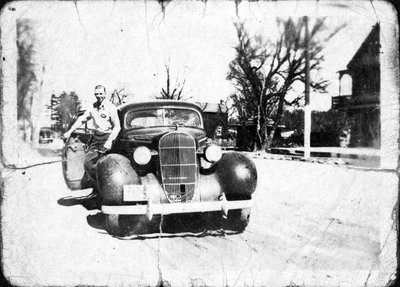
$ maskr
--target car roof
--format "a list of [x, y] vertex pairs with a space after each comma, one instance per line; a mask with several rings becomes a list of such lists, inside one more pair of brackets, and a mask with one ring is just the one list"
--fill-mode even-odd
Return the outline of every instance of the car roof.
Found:
[[194, 109], [201, 113], [202, 113], [202, 110], [199, 105], [190, 102], [175, 100], [155, 100], [151, 101], [141, 102], [136, 102], [126, 103], [118, 107], [119, 110], [123, 113], [124, 113], [133, 109], [151, 108], [172, 107], [178, 107], [189, 108]]
[[52, 133], [55, 131], [51, 130], [51, 128], [46, 128], [48, 127], [42, 128], [44, 127], [40, 128], [40, 132], [52, 132]]

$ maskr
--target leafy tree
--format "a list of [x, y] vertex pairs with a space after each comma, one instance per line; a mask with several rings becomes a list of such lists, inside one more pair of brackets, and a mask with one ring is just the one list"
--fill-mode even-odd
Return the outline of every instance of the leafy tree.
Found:
[[[240, 122], [252, 120], [256, 123], [257, 148], [268, 150], [286, 106], [299, 106], [304, 95], [304, 91], [294, 96], [296, 83], [305, 83], [305, 57], [306, 45], [304, 33], [306, 25], [306, 18], [301, 18], [296, 21], [291, 18], [286, 20], [278, 19], [277, 24], [279, 31], [279, 36], [274, 40], [265, 40], [263, 36], [259, 35], [252, 37], [246, 29], [244, 23], [234, 23], [237, 33], [238, 43], [235, 48], [236, 54], [234, 60], [230, 63], [227, 77], [234, 85], [237, 91], [231, 97]], [[310, 61], [310, 71], [320, 70], [320, 65], [324, 58], [322, 53], [325, 43], [335, 35], [342, 27], [335, 30], [323, 38], [317, 36], [325, 29], [325, 17], [316, 20], [309, 33], [308, 50]], [[322, 79], [311, 79], [310, 86], [313, 91], [325, 92], [328, 82]], [[267, 131], [267, 127], [272, 125], [270, 132]], [[289, 101], [288, 94], [292, 97]]]
[[[331, 109], [327, 111], [316, 111], [312, 112], [312, 119], [311, 142], [312, 146], [339, 146], [340, 142], [340, 137], [350, 130], [350, 129], [353, 118], [344, 112]], [[287, 140], [287, 144], [303, 145], [304, 137], [304, 111], [299, 109], [291, 111], [285, 111], [282, 116], [281, 123], [290, 130], [294, 130], [293, 135]]]
[[50, 105], [47, 105], [46, 108], [50, 109], [50, 117], [53, 124], [52, 125], [52, 130], [56, 131], [57, 132], [61, 132], [62, 129], [61, 116], [57, 108], [59, 108], [58, 107], [60, 103], [60, 96], [56, 96], [55, 94], [52, 94], [50, 101]]
[[34, 142], [39, 135], [39, 130], [37, 126], [38, 117], [40, 106], [40, 97], [38, 94], [43, 83], [39, 74], [45, 71], [43, 66], [41, 71], [37, 64], [35, 47], [36, 43], [36, 39], [32, 21], [25, 18], [17, 21], [17, 49], [18, 53], [17, 66], [17, 104], [18, 108], [17, 113], [17, 118], [21, 129], [23, 133], [23, 139], [28, 142]]
[[54, 130], [64, 132], [68, 130], [70, 124], [73, 117], [81, 108], [81, 103], [78, 96], [75, 92], [68, 93], [64, 92], [57, 96], [53, 94], [51, 100], [51, 106], [52, 112], [51, 119], [56, 122]]
[[294, 130], [294, 133], [298, 135], [303, 135], [304, 133], [304, 111], [301, 109], [296, 109], [292, 111], [288, 110], [285, 110], [282, 116], [281, 120], [281, 124], [283, 125], [290, 130]]

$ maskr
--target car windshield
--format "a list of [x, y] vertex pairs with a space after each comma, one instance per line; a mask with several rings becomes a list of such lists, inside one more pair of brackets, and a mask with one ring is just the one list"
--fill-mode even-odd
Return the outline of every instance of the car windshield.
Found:
[[194, 110], [183, 109], [173, 108], [160, 108], [156, 109], [148, 109], [144, 110], [132, 111], [128, 112], [125, 118], [125, 128], [138, 128], [162, 126], [176, 126], [176, 125], [192, 127], [197, 127], [201, 128], [201, 122], [199, 113]]

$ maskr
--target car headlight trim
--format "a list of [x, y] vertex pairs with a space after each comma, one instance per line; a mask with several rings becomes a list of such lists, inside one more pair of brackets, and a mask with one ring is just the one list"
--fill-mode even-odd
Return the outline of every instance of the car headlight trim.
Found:
[[148, 148], [144, 146], [139, 146], [141, 147], [136, 148], [133, 154], [133, 158], [136, 163], [140, 165], [145, 165], [150, 162], [151, 158], [151, 152]]
[[211, 145], [207, 147], [205, 151], [205, 156], [206, 160], [213, 163], [214, 162], [216, 162], [220, 160], [222, 156], [222, 151], [220, 147], [216, 145]]

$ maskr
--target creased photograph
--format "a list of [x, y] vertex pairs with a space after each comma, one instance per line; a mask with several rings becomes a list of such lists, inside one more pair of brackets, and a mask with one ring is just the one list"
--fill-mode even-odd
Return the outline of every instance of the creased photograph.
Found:
[[396, 8], [388, 1], [247, 1], [243, 0], [39, 1], [10, 1], [1, 8], [0, 23], [1, 80], [0, 122], [1, 285], [8, 286], [283, 286], [394, 286], [398, 268], [399, 121], [399, 30]]

